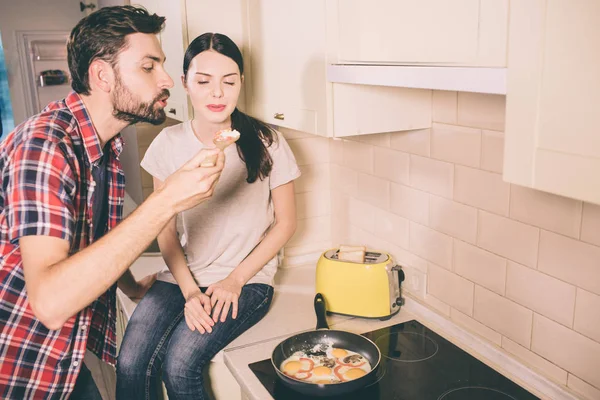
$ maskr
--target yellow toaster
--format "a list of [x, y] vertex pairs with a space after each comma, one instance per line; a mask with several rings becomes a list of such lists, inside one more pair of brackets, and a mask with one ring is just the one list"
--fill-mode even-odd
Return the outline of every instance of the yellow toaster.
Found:
[[364, 262], [357, 262], [343, 261], [338, 259], [339, 248], [328, 250], [321, 255], [316, 265], [316, 292], [322, 294], [325, 299], [327, 312], [332, 313], [369, 318], [388, 319], [398, 312], [403, 302], [401, 295], [401, 283], [404, 279], [404, 273], [401, 267], [395, 263], [391, 256], [385, 252], [367, 251]]

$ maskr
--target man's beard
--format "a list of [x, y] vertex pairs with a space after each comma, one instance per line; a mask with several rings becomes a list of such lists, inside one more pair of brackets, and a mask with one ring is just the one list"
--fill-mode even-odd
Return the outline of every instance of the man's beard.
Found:
[[166, 119], [166, 115], [163, 108], [154, 108], [158, 100], [166, 100], [170, 94], [167, 89], [163, 89], [160, 94], [155, 97], [152, 101], [147, 103], [139, 101], [134, 95], [123, 83], [119, 75], [117, 77], [115, 89], [112, 96], [113, 110], [113, 116], [118, 119], [126, 122], [130, 124], [134, 124], [140, 122], [147, 122], [154, 125], [161, 125]]

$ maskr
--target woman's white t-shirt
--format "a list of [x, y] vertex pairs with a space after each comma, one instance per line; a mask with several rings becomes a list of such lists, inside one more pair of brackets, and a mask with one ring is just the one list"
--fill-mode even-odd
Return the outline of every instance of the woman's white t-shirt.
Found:
[[[225, 166], [212, 197], [194, 208], [182, 212], [179, 216], [186, 242], [184, 248], [189, 267], [198, 285], [204, 287], [227, 277], [252, 251], [261, 241], [274, 222], [274, 211], [270, 191], [299, 177], [300, 172], [291, 149], [281, 134], [277, 133], [278, 139], [268, 149], [273, 162], [272, 170], [269, 176], [263, 180], [258, 179], [252, 184], [247, 183], [247, 167], [238, 154], [236, 145], [232, 145], [225, 149]], [[140, 165], [147, 171], [162, 182], [205, 147], [195, 136], [191, 126], [191, 120], [166, 128], [153, 140]], [[278, 261], [276, 255], [247, 283], [263, 283], [271, 285], [278, 266]], [[173, 283], [177, 283], [166, 266], [158, 275], [159, 280]]]

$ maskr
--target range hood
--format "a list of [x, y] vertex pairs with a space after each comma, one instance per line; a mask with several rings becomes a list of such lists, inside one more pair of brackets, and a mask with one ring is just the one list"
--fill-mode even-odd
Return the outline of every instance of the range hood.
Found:
[[441, 90], [495, 94], [506, 94], [506, 68], [434, 66], [416, 65], [383, 65], [361, 64], [329, 64], [327, 68], [327, 78], [329, 82], [336, 83], [357, 84]]

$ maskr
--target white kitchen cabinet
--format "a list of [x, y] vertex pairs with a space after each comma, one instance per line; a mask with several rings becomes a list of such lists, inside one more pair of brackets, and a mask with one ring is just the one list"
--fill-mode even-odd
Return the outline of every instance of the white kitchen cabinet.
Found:
[[[319, 0], [287, 1], [274, 0], [248, 0], [248, 37], [250, 49], [250, 70], [247, 83], [251, 93], [249, 108], [252, 115], [268, 123], [322, 136], [344, 136], [422, 128], [431, 126], [431, 91], [401, 88], [389, 88], [382, 90], [374, 86], [335, 85], [327, 81], [327, 69], [328, 57], [334, 37], [328, 36], [328, 24], [332, 19], [334, 2]], [[403, 104], [411, 104], [410, 113], [388, 107], [387, 100], [391, 97], [401, 98]], [[384, 110], [390, 111], [384, 115], [385, 123], [380, 120]]]
[[226, 35], [237, 44], [243, 53], [247, 52], [246, 24], [247, 20], [246, 15], [246, 0], [228, 0], [222, 1], [200, 0], [186, 0], [186, 23], [190, 42], [198, 36], [207, 32], [220, 33]]
[[334, 0], [334, 5], [337, 9], [333, 15], [337, 25], [332, 33], [337, 39], [334, 51], [337, 57], [336, 63], [350, 64], [355, 63], [390, 64], [445, 64], [467, 66], [487, 66], [502, 67], [506, 65], [506, 51], [508, 16], [508, 0]]
[[251, 87], [251, 114], [269, 123], [315, 134], [324, 134], [327, 130], [327, 91], [332, 91], [326, 80], [326, 48], [325, 33], [326, 13], [325, 2], [320, 0], [287, 1], [273, 0], [249, 0], [248, 4], [251, 76], [248, 82]]
[[598, 107], [600, 103], [600, 80], [597, 75], [600, 70], [600, 3], [596, 0], [530, 0], [511, 2], [508, 68], [504, 179], [510, 182], [561, 195], [600, 204], [600, 185], [598, 181], [600, 170], [600, 124], [598, 118]]
[[333, 84], [333, 137], [340, 137], [383, 132], [389, 132], [418, 129], [430, 126], [432, 117], [431, 112], [432, 92], [428, 90], [364, 85]]
[[162, 0], [133, 0], [131, 5], [140, 5], [146, 8], [150, 12], [166, 17], [165, 26], [159, 37], [163, 51], [166, 57], [165, 66], [166, 70], [174, 81], [174, 86], [170, 91], [171, 95], [167, 102], [165, 109], [167, 116], [180, 121], [184, 121], [190, 118], [187, 95], [184, 89], [180, 78], [182, 74], [183, 56], [188, 44], [188, 40], [186, 23], [186, 12], [184, 0], [174, 0], [169, 2]]

